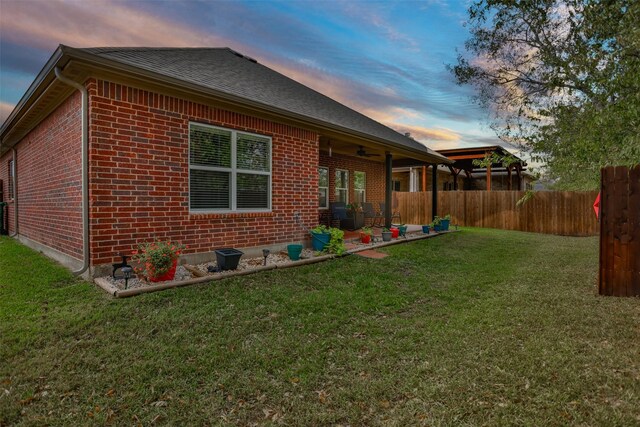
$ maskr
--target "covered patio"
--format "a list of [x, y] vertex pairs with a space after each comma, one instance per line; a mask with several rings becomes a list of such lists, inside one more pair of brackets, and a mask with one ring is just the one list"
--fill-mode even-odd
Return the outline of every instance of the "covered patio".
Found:
[[[403, 223], [393, 203], [393, 167], [398, 163], [408, 163], [430, 166], [436, 171], [439, 164], [450, 165], [452, 161], [406, 135], [402, 135], [386, 127], [390, 134], [378, 140], [371, 137], [361, 138], [349, 135], [326, 132], [321, 136], [319, 145], [318, 192], [319, 201], [318, 216], [318, 223], [354, 231], [366, 225], [378, 229], [391, 227], [392, 223]], [[434, 178], [432, 188], [435, 198], [437, 194], [437, 179]], [[390, 136], [398, 139], [399, 143], [392, 143]], [[437, 215], [437, 204], [435, 202], [433, 216]]]

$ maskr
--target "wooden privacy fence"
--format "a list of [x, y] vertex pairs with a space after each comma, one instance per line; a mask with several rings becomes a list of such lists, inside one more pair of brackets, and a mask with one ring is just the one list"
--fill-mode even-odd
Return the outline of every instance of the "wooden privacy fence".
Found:
[[[481, 227], [573, 236], [589, 236], [598, 234], [598, 223], [592, 206], [598, 193], [594, 191], [588, 192], [535, 192], [533, 197], [519, 207], [515, 204], [527, 193], [523, 191], [438, 191], [438, 212], [440, 216], [451, 214], [451, 223], [466, 226]], [[403, 222], [413, 224], [426, 224], [431, 222], [431, 212], [432, 192], [394, 192], [394, 208], [400, 212]]]
[[625, 167], [608, 167], [601, 170], [601, 197], [600, 212], [601, 218], [600, 251], [599, 293], [603, 295], [626, 296], [640, 295], [640, 165], [630, 169]]

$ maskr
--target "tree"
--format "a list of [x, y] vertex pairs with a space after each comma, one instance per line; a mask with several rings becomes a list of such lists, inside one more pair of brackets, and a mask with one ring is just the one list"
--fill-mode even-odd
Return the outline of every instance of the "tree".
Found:
[[560, 188], [589, 189], [598, 187], [600, 168], [606, 165], [630, 165], [640, 163], [640, 2], [633, 0], [590, 1], [586, 0], [478, 0], [468, 9], [471, 37], [466, 43], [466, 55], [459, 54], [457, 64], [451, 68], [459, 84], [470, 84], [477, 89], [476, 101], [491, 111], [492, 127], [503, 140], [518, 144], [530, 150], [534, 158], [544, 162], [550, 175]]

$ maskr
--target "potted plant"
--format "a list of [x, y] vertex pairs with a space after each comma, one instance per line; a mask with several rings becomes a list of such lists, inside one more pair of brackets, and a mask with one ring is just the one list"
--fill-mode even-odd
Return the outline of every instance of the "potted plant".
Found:
[[397, 227], [393, 226], [390, 229], [390, 230], [392, 234], [392, 238], [398, 238], [400, 230]]
[[442, 220], [439, 216], [435, 216], [431, 224], [435, 232], [439, 232], [442, 231]]
[[405, 224], [400, 224], [396, 226], [399, 230], [399, 236], [402, 237], [406, 235], [407, 227], [407, 225]]
[[431, 224], [426, 224], [428, 225], [422, 225], [422, 232], [425, 234], [429, 234], [431, 226]]
[[237, 269], [240, 258], [245, 254], [237, 249], [233, 248], [222, 248], [214, 251], [216, 258], [216, 262], [218, 267], [220, 271], [233, 270]]
[[384, 228], [382, 232], [382, 238], [384, 242], [386, 242], [391, 241], [392, 237], [392, 232], [390, 229], [386, 228]]
[[299, 260], [303, 249], [303, 245], [299, 244], [291, 244], [287, 246], [287, 250], [289, 258], [293, 261], [295, 261]]
[[330, 253], [338, 255], [342, 255], [346, 249], [344, 243], [344, 232], [338, 228], [330, 227], [329, 230], [330, 238], [329, 243], [325, 246], [324, 251]]
[[441, 227], [442, 231], [448, 231], [451, 217], [450, 214], [447, 214], [446, 216], [441, 219]]
[[373, 234], [373, 232], [372, 228], [368, 227], [363, 227], [360, 234], [362, 244], [368, 244], [371, 242], [371, 238]]
[[312, 237], [312, 244], [313, 250], [319, 252], [323, 251], [330, 241], [331, 237], [330, 233], [329, 228], [324, 225], [319, 225], [309, 230]]
[[361, 228], [365, 225], [364, 220], [364, 212], [363, 208], [360, 204], [356, 203], [346, 204], [347, 216], [353, 220], [353, 229], [357, 229]]
[[143, 267], [136, 268], [136, 273], [141, 273], [145, 275], [149, 281], [154, 282], [166, 281], [174, 279], [177, 266], [177, 261], [179, 256], [186, 246], [170, 241], [165, 242], [157, 241], [155, 242], [145, 243], [138, 246], [138, 250], [133, 251], [133, 260], [137, 262]]

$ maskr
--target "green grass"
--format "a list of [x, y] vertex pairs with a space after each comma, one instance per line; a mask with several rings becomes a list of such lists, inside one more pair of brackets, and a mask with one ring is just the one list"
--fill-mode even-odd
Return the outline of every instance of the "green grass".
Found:
[[0, 239], [0, 425], [133, 425], [267, 425], [281, 423], [287, 425], [640, 425], [640, 299], [600, 297], [596, 293], [597, 240], [469, 228], [460, 233], [387, 248], [390, 257], [378, 261], [352, 256], [323, 263], [116, 300], [9, 238]]

